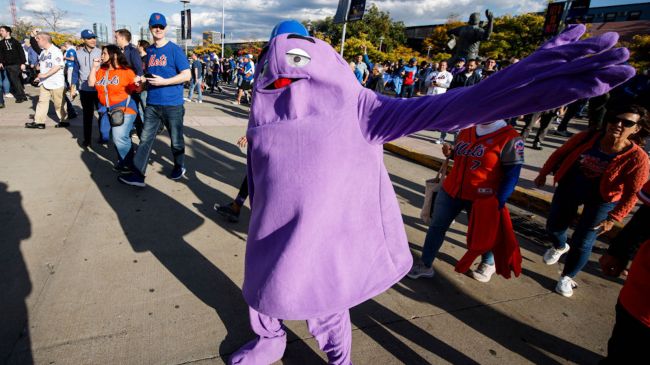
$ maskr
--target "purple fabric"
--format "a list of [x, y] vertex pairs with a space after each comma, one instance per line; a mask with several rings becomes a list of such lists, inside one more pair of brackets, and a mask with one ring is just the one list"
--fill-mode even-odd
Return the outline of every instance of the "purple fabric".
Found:
[[[582, 41], [577, 41], [584, 32], [584, 25], [570, 28], [527, 58], [472, 87], [451, 90], [444, 94], [407, 99], [391, 98], [379, 95], [359, 85], [348, 65], [331, 46], [317, 39], [314, 43], [285, 34], [274, 38], [259, 63], [247, 136], [249, 142], [248, 165], [250, 194], [252, 210], [245, 263], [244, 298], [258, 312], [280, 319], [310, 319], [342, 312], [386, 290], [403, 277], [411, 267], [412, 258], [395, 194], [383, 161], [382, 143], [425, 129], [455, 130], [510, 117], [558, 107], [577, 99], [599, 95], [633, 76], [633, 67], [619, 65], [629, 57], [626, 49], [611, 49], [619, 37], [612, 33]], [[291, 66], [286, 52], [298, 48], [309, 54], [311, 61], [302, 67]], [[287, 87], [271, 90], [266, 87], [281, 77], [299, 79]]]

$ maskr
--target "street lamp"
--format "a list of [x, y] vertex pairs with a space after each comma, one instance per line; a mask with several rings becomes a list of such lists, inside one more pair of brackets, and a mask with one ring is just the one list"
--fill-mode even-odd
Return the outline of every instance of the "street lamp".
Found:
[[380, 36], [379, 40], [380, 40], [379, 50], [381, 53], [382, 47], [382, 46], [384, 38], [383, 36]]
[[222, 0], [222, 23], [221, 42], [221, 57], [223, 61], [224, 55], [224, 49], [225, 35], [224, 30], [225, 32], [225, 0]]
[[427, 49], [427, 58], [429, 58], [430, 51], [432, 48], [432, 46], [428, 46]]
[[[190, 3], [190, 0], [180, 0], [181, 3], [183, 3], [183, 11], [185, 12], [186, 22], [186, 26], [187, 24], [187, 15], [186, 11], [187, 7], [187, 4]], [[183, 36], [180, 38], [184, 39], [184, 43], [185, 53], [187, 56], [187, 39], [186, 34], [182, 34], [181, 36]]]

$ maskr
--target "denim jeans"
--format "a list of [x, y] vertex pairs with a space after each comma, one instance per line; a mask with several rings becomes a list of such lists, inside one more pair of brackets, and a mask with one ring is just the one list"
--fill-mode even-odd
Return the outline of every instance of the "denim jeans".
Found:
[[197, 80], [192, 79], [190, 82], [189, 90], [188, 99], [192, 99], [195, 89], [197, 90], [198, 96], [198, 100], [202, 102], [202, 90], [201, 86], [203, 81], [201, 78]]
[[136, 119], [136, 114], [124, 114], [124, 123], [120, 126], [112, 127], [111, 131], [112, 135], [112, 139], [115, 145], [119, 158], [121, 162], [125, 161], [128, 162], [131, 150], [132, 150], [132, 143], [130, 135], [134, 123]]
[[6, 69], [2, 69], [1, 71], [0, 69], [0, 76], [1, 86], [0, 84], [1, 90], [0, 90], [3, 94], [7, 94], [10, 93], [11, 86], [8, 73]]
[[148, 104], [145, 109], [144, 126], [137, 152], [134, 158], [134, 167], [143, 175], [145, 175], [146, 170], [150, 153], [158, 131], [161, 122], [164, 124], [168, 131], [171, 139], [171, 148], [174, 159], [175, 167], [179, 167], [184, 166], [184, 150], [183, 127], [183, 119], [185, 110], [183, 105], [165, 106]]
[[[433, 209], [431, 225], [429, 227], [426, 236], [421, 259], [425, 266], [431, 267], [432, 263], [440, 249], [444, 240], [446, 232], [453, 221], [464, 208], [469, 215], [471, 211], [472, 202], [468, 200], [458, 199], [452, 197], [441, 188], [437, 194]], [[492, 252], [487, 252], [482, 257], [481, 262], [487, 264], [494, 265], [494, 258]]]
[[412, 85], [403, 85], [402, 88], [401, 93], [401, 97], [406, 98], [412, 98], [415, 90], [415, 85], [411, 84]]
[[546, 227], [548, 233], [553, 246], [558, 249], [564, 248], [568, 239], [567, 231], [570, 225], [577, 215], [578, 207], [583, 204], [583, 210], [571, 238], [571, 245], [562, 275], [574, 278], [588, 262], [593, 245], [599, 232], [593, 228], [608, 218], [608, 213], [615, 207], [616, 202], [605, 202], [591, 190], [580, 184], [574, 183], [572, 177], [568, 176], [560, 181], [553, 197]]

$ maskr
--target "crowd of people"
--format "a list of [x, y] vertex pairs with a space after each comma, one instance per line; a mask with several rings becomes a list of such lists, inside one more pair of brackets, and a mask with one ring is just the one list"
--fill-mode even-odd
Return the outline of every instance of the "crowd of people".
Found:
[[[436, 142], [454, 165], [435, 198], [421, 258], [414, 263], [407, 277], [413, 279], [434, 276], [433, 264], [451, 224], [463, 209], [470, 214], [472, 240], [495, 228], [480, 222], [493, 222], [480, 215], [486, 211], [486, 196], [501, 213], [518, 182], [523, 164], [526, 141], [535, 123], [540, 122], [532, 147], [540, 150], [548, 128], [555, 119], [559, 122], [556, 133], [570, 139], [548, 158], [534, 182], [538, 187], [545, 186], [548, 175], [554, 174], [555, 189], [546, 227], [551, 247], [542, 255], [545, 264], [554, 265], [566, 253], [566, 263], [554, 290], [568, 298], [576, 287], [574, 279], [587, 263], [596, 238], [632, 213], [639, 196], [644, 204], [612, 243], [600, 262], [606, 275], [618, 276], [649, 236], [642, 223], [647, 222], [650, 201], [649, 160], [643, 148], [650, 131], [647, 103], [649, 85], [647, 71], [607, 94], [586, 100], [579, 100], [567, 106], [455, 131], [453, 144], [448, 142], [445, 130]], [[149, 158], [156, 135], [165, 127], [169, 133], [174, 166], [169, 173], [169, 179], [179, 180], [186, 174], [183, 123], [186, 102], [202, 103], [204, 91], [224, 93], [220, 83], [238, 86], [233, 104], [252, 103], [256, 56], [247, 53], [239, 57], [220, 58], [214, 53], [204, 56], [192, 53], [190, 60], [180, 47], [166, 39], [167, 23], [163, 14], [153, 13], [148, 22], [153, 41], [131, 44], [131, 33], [124, 28], [115, 32], [115, 43], [98, 47], [96, 34], [84, 29], [80, 35], [83, 44], [77, 47], [68, 41], [60, 47], [53, 44], [51, 34], [37, 30], [22, 44], [11, 37], [11, 27], [0, 26], [0, 66], [3, 81], [0, 108], [4, 107], [4, 100], [12, 95], [17, 103], [28, 100], [22, 83], [31, 82], [40, 89], [33, 122], [25, 123], [26, 128], [44, 130], [51, 101], [58, 118], [55, 128], [65, 128], [75, 116], [72, 102], [79, 96], [83, 121], [83, 148], [91, 145], [94, 119], [99, 131], [98, 143], [105, 144], [112, 140], [117, 156], [114, 168], [121, 183], [143, 188]], [[404, 98], [442, 94], [451, 89], [468, 87], [478, 84], [519, 60], [514, 57], [501, 65], [494, 59], [458, 59], [450, 66], [447, 61], [431, 63], [413, 58], [380, 64], [372, 61], [365, 50], [348, 63], [360, 85], [376, 92]], [[650, 326], [650, 310], [638, 304], [638, 295], [628, 290], [617, 308], [617, 326], [627, 317], [629, 326], [641, 324], [646, 337]], [[219, 213], [236, 223], [248, 192], [248, 180], [244, 177], [239, 194], [233, 202], [215, 207]], [[487, 249], [471, 277], [486, 284], [499, 269], [492, 251]], [[567, 129], [569, 121], [588, 107], [589, 129], [572, 136]], [[568, 228], [577, 218], [575, 229], [569, 240]], [[623, 345], [613, 339], [610, 352]], [[520, 132], [515, 129], [520, 118], [525, 122]], [[132, 142], [132, 134], [138, 135], [138, 147]], [[646, 260], [649, 250], [647, 243], [642, 251]], [[509, 215], [504, 215], [499, 222], [509, 223]], [[246, 138], [242, 137], [237, 144], [246, 146]], [[647, 288], [648, 284], [635, 282], [638, 287]], [[186, 82], [190, 86], [184, 96]]]

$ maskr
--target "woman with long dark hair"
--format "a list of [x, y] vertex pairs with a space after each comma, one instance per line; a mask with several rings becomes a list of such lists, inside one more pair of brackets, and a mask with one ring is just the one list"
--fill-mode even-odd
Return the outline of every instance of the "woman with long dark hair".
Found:
[[[555, 264], [563, 254], [568, 253], [564, 268], [555, 290], [564, 297], [570, 297], [577, 285], [573, 279], [587, 263], [597, 236], [612, 229], [616, 221], [620, 222], [631, 212], [637, 201], [637, 194], [648, 179], [649, 162], [648, 156], [641, 146], [650, 131], [650, 123], [647, 110], [639, 106], [632, 105], [623, 107], [607, 116], [607, 125], [604, 131], [589, 130], [574, 136], [552, 154], [542, 168], [534, 183], [539, 187], [545, 186], [547, 175], [553, 173], [556, 186], [546, 226], [552, 246], [543, 256], [544, 262], [549, 265]], [[582, 204], [583, 210], [578, 220], [569, 246], [567, 230], [577, 215], [578, 209]]]
[[118, 153], [118, 161], [113, 170], [120, 172], [128, 172], [132, 163], [133, 151], [130, 135], [138, 111], [136, 102], [129, 96], [134, 92], [140, 90], [141, 86], [140, 79], [133, 70], [128, 67], [127, 61], [121, 50], [115, 45], [107, 45], [102, 48], [102, 59], [94, 59], [93, 67], [88, 80], [89, 86], [97, 88], [100, 105], [99, 111], [101, 118], [107, 118], [109, 111], [115, 108], [122, 108], [124, 115], [124, 121], [122, 125], [112, 127], [112, 138]]

